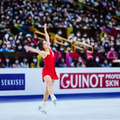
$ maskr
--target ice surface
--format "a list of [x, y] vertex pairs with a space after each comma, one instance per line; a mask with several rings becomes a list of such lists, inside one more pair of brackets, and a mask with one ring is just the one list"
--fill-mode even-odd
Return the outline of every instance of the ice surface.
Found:
[[114, 98], [110, 99], [83, 99], [65, 100], [58, 100], [57, 106], [55, 107], [53, 103], [49, 100], [47, 103], [47, 114], [45, 114], [41, 113], [38, 109], [38, 107], [41, 101], [35, 100], [28, 101], [6, 102], [0, 103], [0, 120], [120, 120], [120, 98]]

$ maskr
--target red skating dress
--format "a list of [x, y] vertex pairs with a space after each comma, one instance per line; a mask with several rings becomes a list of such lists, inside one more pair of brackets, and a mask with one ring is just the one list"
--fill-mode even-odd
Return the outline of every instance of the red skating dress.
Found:
[[47, 55], [47, 57], [43, 59], [43, 60], [45, 64], [45, 65], [42, 71], [42, 78], [44, 83], [44, 76], [48, 75], [53, 79], [57, 80], [58, 78], [58, 77], [55, 70], [55, 64], [54, 66], [55, 60], [55, 56], [54, 58], [51, 50], [52, 49], [49, 49], [50, 55]]

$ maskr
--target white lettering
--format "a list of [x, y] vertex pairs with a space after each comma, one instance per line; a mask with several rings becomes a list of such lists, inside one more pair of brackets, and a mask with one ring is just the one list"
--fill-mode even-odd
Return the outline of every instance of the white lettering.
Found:
[[79, 87], [81, 87], [81, 75], [79, 75]]
[[89, 75], [87, 75], [87, 80], [83, 74], [82, 76], [82, 87], [84, 87], [85, 83], [88, 88], [89, 86]]
[[120, 74], [106, 74], [106, 77], [104, 78], [109, 79], [120, 79]]
[[65, 82], [67, 83], [66, 87], [64, 84], [64, 78], [69, 76], [67, 75], [69, 74], [65, 74], [62, 76], [61, 83], [61, 84], [63, 88], [67, 88], [69, 86], [70, 82], [70, 81]]
[[4, 86], [4, 80], [1, 80], [1, 86]]
[[104, 86], [103, 85], [103, 80], [104, 74], [99, 74], [98, 77], [100, 77], [100, 87]]
[[71, 86], [72, 88], [76, 88], [78, 83], [78, 75], [75, 75], [75, 79], [76, 77], [75, 81], [75, 85], [73, 85], [73, 80], [74, 82], [73, 77], [73, 75], [71, 75]]
[[[94, 74], [92, 75], [91, 75], [90, 79], [90, 83], [91, 87], [96, 87], [98, 84], [98, 77]], [[94, 85], [92, 81], [93, 79], [94, 77], [96, 82], [95, 83]]]
[[[113, 86], [119, 87], [119, 80], [112, 80], [114, 79], [109, 80], [107, 79], [106, 81], [105, 77], [108, 78], [113, 78], [115, 77], [113, 73], [112, 75], [110, 74], [88, 74], [90, 73], [86, 74], [82, 73], [83, 74], [66, 74], [68, 73], [64, 74], [61, 76], [61, 80], [60, 84], [61, 82], [61, 86], [63, 89], [70, 88], [92, 88], [90, 87], [95, 88], [110, 87], [108, 86], [113, 87], [115, 87]], [[119, 74], [116, 74], [116, 78], [118, 78]], [[20, 82], [18, 83], [20, 84], [24, 84], [22, 83], [24, 81], [22, 81]], [[1, 83], [4, 84], [6, 83]]]
[[21, 85], [19, 86], [24, 85], [24, 80], [22, 79], [8, 80], [10, 79], [2, 79], [1, 82], [1, 86], [10, 86], [15, 85], [16, 86]]
[[105, 83], [106, 83], [106, 87], [113, 86], [119, 86], [119, 80], [106, 80]]

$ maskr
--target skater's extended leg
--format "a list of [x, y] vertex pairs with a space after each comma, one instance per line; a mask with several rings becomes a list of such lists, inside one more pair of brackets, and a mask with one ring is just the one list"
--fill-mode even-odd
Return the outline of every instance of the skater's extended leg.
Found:
[[47, 74], [44, 78], [44, 79], [46, 83], [46, 85], [49, 95], [52, 95], [53, 93], [53, 88], [52, 90], [53, 85], [51, 77], [48, 75]]
[[49, 96], [48, 89], [46, 85], [46, 89], [44, 93], [43, 101], [46, 102]]
[[53, 93], [53, 87], [55, 80], [51, 79], [52, 78], [48, 75], [44, 77], [46, 84], [48, 92], [51, 97], [52, 100], [55, 105], [56, 105], [57, 100], [54, 94]]

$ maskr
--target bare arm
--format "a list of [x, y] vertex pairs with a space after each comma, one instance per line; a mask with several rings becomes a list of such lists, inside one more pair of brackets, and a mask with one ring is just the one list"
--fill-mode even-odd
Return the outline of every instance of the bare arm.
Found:
[[45, 23], [44, 26], [45, 37], [48, 43], [50, 43], [50, 38], [47, 32], [47, 25]]
[[37, 53], [43, 57], [43, 59], [46, 55], [47, 54], [43, 51], [38, 50], [31, 47], [26, 47], [26, 51], [31, 51]]

